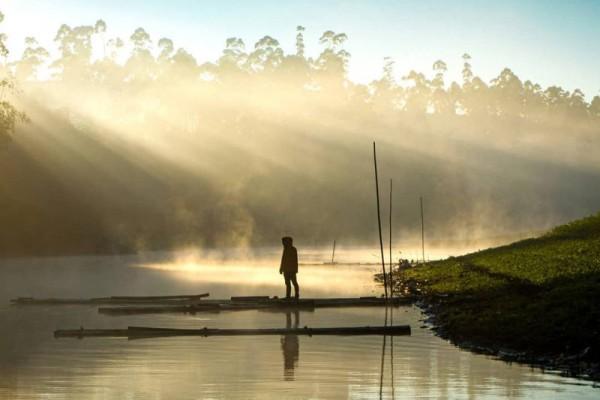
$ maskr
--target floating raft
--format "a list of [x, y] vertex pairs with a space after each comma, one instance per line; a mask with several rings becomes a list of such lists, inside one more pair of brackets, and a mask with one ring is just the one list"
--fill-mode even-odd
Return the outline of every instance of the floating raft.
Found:
[[409, 325], [395, 325], [393, 326], [382, 326], [342, 327], [312, 328], [307, 327], [299, 328], [269, 328], [247, 329], [217, 329], [213, 328], [191, 329], [154, 328], [150, 327], [136, 327], [132, 326], [125, 329], [88, 329], [56, 330], [53, 335], [58, 338], [69, 337], [79, 338], [90, 337], [116, 337], [139, 338], [167, 337], [180, 336], [245, 336], [268, 335], [306, 335], [310, 336], [323, 335], [411, 335], [411, 329]]
[[161, 296], [117, 296], [97, 298], [82, 299], [48, 298], [38, 299], [31, 297], [20, 297], [9, 301], [15, 305], [96, 305], [111, 304], [116, 305], [123, 304], [135, 304], [176, 305], [193, 304], [210, 295], [207, 293], [201, 293], [203, 294], [185, 295]]
[[255, 310], [285, 311], [294, 310], [312, 310], [316, 308], [349, 307], [380, 306], [390, 305], [395, 306], [410, 304], [413, 299], [409, 298], [398, 298], [388, 299], [373, 297], [347, 298], [334, 298], [288, 299], [270, 298], [266, 296], [250, 296], [246, 297], [233, 297], [229, 300], [205, 300], [192, 304], [184, 305], [156, 306], [102, 307], [98, 308], [99, 313], [110, 315], [152, 314], [163, 313], [188, 313], [209, 312]]

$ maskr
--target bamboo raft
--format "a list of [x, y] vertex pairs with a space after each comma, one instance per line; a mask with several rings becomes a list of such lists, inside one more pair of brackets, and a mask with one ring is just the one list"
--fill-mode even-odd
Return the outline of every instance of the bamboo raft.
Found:
[[246, 336], [269, 335], [305, 335], [309, 336], [326, 335], [388, 335], [392, 336], [401, 335], [411, 335], [411, 329], [409, 325], [396, 325], [392, 326], [379, 326], [341, 327], [313, 328], [306, 327], [300, 328], [268, 328], [246, 329], [217, 329], [213, 328], [191, 329], [156, 328], [148, 327], [139, 327], [131, 326], [126, 329], [83, 329], [57, 330], [53, 333], [56, 338], [73, 337], [73, 338], [96, 337], [116, 337], [139, 338], [169, 337], [180, 336]]
[[381, 306], [397, 306], [410, 304], [414, 299], [408, 298], [398, 298], [388, 299], [373, 297], [349, 298], [334, 298], [288, 299], [270, 298], [266, 296], [251, 296], [247, 297], [233, 297], [229, 300], [203, 300], [194, 304], [174, 305], [132, 306], [110, 307], [102, 307], [98, 308], [99, 313], [113, 316], [139, 314], [178, 313], [218, 312], [223, 311], [260, 310], [278, 311], [301, 310], [313, 310], [317, 308]]
[[117, 296], [85, 299], [77, 298], [46, 298], [38, 299], [31, 297], [21, 297], [10, 300], [11, 304], [16, 305], [106, 305], [121, 305], [142, 304], [165, 305], [175, 305], [192, 304], [198, 302], [203, 298], [208, 297], [210, 293], [201, 293], [203, 294], [185, 295], [159, 296]]

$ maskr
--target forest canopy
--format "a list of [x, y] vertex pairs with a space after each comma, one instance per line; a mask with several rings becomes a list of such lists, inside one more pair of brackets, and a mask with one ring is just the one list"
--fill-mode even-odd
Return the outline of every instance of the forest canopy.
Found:
[[[505, 68], [489, 82], [479, 77], [470, 54], [456, 55], [462, 65], [462, 81], [448, 82], [446, 61], [436, 60], [429, 71], [403, 71], [398, 80], [393, 58], [386, 58], [380, 78], [366, 85], [349, 81], [346, 70], [352, 55], [344, 48], [349, 38], [343, 32], [325, 31], [317, 43], [304, 43], [305, 27], [295, 27], [295, 52], [285, 53], [277, 39], [267, 35], [251, 45], [238, 37], [227, 38], [220, 58], [200, 65], [194, 56], [167, 37], [157, 38], [140, 26], [125, 38], [115, 37], [102, 19], [91, 25], [57, 27], [53, 50], [42, 47], [34, 37], [26, 37], [24, 53], [10, 57], [0, 35], [0, 77], [2, 86], [0, 134], [11, 134], [25, 111], [32, 123], [20, 126], [9, 149], [0, 154], [5, 183], [0, 186], [0, 218], [20, 228], [5, 237], [0, 253], [104, 252], [192, 245], [223, 246], [266, 244], [287, 233], [315, 245], [339, 237], [363, 243], [373, 234], [372, 179], [369, 145], [375, 139], [381, 144], [384, 176], [397, 182], [400, 206], [395, 220], [404, 237], [416, 234], [415, 200], [422, 194], [433, 208], [427, 212], [436, 227], [433, 237], [455, 240], [475, 240], [524, 230], [539, 229], [595, 209], [600, 193], [590, 193], [588, 185], [599, 183], [600, 96], [588, 100], [580, 89], [569, 91], [555, 85], [544, 87]], [[316, 57], [306, 54], [318, 45]]]

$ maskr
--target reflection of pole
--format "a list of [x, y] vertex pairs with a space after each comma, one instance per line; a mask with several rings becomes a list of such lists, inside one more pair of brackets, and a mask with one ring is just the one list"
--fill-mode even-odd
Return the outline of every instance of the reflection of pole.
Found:
[[[393, 342], [394, 338], [392, 335], [390, 338], [390, 360], [391, 378], [391, 382], [392, 400], [396, 399], [395, 398], [394, 374], [394, 344]], [[393, 326], [393, 308], [390, 308], [390, 325]]]
[[375, 177], [376, 191], [377, 211], [378, 225], [380, 246], [381, 252], [381, 257], [383, 276], [384, 282], [385, 298], [388, 299], [387, 283], [387, 279], [385, 267], [384, 253], [383, 244], [381, 224], [380, 207], [379, 195], [378, 178], [377, 164], [376, 153], [376, 145], [373, 141], [373, 151], [374, 161]]
[[[384, 334], [383, 338], [382, 351], [381, 363], [380, 376], [380, 385], [379, 398], [382, 399], [383, 397], [383, 386], [384, 368], [384, 364], [386, 349], [386, 337], [388, 337]], [[386, 305], [385, 310], [385, 322], [384, 326], [388, 326], [388, 308]]]
[[334, 259], [336, 246], [336, 242], [334, 239], [333, 246], [333, 250], [332, 254], [331, 263], [332, 264], [334, 263]]
[[393, 271], [392, 248], [392, 179], [390, 179], [389, 208], [389, 271], [390, 297], [393, 298]]
[[422, 245], [422, 259], [424, 263], [425, 261], [425, 255], [424, 232], [424, 220], [423, 203], [423, 199], [424, 198], [420, 197], [420, 209], [421, 217]]

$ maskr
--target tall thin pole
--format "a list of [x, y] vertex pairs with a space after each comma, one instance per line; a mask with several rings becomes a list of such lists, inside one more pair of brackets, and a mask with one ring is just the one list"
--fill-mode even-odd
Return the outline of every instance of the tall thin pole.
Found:
[[424, 263], [425, 261], [425, 255], [424, 232], [424, 220], [423, 203], [423, 199], [424, 198], [420, 197], [420, 207], [421, 219], [422, 247], [422, 259]]
[[393, 186], [392, 179], [390, 179], [389, 205], [389, 271], [390, 297], [393, 298], [393, 265], [394, 265], [392, 257], [392, 190]]
[[376, 151], [376, 145], [374, 141], [373, 144], [374, 167], [375, 173], [376, 194], [377, 208], [377, 213], [378, 223], [379, 237], [381, 253], [381, 257], [383, 276], [384, 282], [385, 298], [388, 299], [388, 293], [387, 286], [388, 288], [385, 266], [385, 262], [383, 245], [382, 230], [381, 226], [380, 203], [379, 197], [378, 176], [377, 164]]

